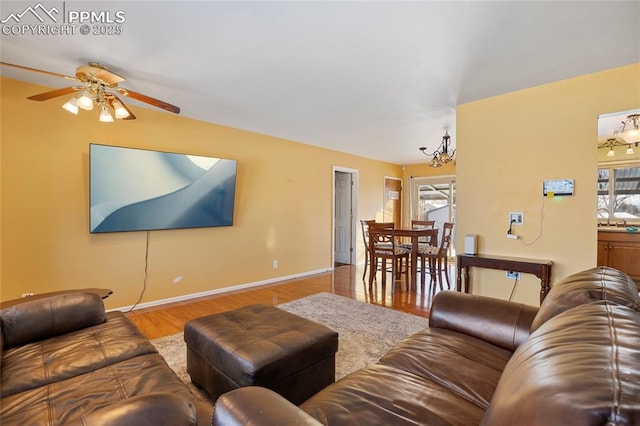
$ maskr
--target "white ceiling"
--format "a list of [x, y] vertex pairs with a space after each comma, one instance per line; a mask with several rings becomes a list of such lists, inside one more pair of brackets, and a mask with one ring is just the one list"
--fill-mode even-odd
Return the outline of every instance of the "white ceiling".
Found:
[[[125, 18], [120, 35], [69, 35], [1, 35], [1, 61], [72, 75], [78, 65], [91, 61], [101, 62], [128, 80], [120, 85], [182, 107], [181, 115], [399, 164], [415, 164], [427, 160], [417, 148], [435, 149], [447, 128], [455, 144], [455, 107], [459, 104], [640, 61], [640, 1], [491, 2], [487, 1], [425, 2], [308, 2], [204, 2], [152, 1], [118, 2], [41, 2], [45, 7], [58, 6], [67, 18], [70, 11], [107, 11], [114, 19], [118, 10]], [[2, 75], [57, 88], [70, 85], [66, 80], [1, 66]], [[29, 2], [2, 2], [0, 20], [37, 4], [37, 0]], [[140, 120], [144, 120], [144, 110], [134, 109]], [[24, 15], [20, 24], [24, 23], [35, 18]]]

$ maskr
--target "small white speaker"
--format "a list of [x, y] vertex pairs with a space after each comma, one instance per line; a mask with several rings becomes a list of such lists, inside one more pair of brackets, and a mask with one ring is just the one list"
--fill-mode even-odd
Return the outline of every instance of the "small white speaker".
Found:
[[477, 253], [477, 241], [478, 235], [476, 234], [467, 234], [465, 237], [464, 242], [464, 246], [465, 254], [476, 255]]

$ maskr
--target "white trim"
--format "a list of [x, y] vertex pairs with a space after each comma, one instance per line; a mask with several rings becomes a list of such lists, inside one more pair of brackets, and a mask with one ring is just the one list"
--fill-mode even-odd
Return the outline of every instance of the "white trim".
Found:
[[[287, 280], [295, 279], [332, 271], [334, 267], [331, 267], [318, 270], [305, 272], [282, 277], [273, 278], [255, 282], [236, 285], [234, 286], [200, 292], [142, 303], [136, 305], [134, 310], [178, 302], [189, 300], [197, 298], [225, 293], [274, 283]], [[134, 305], [130, 305], [128, 306], [120, 307], [107, 310], [107, 312], [116, 311], [121, 311], [125, 312], [130, 311]]]

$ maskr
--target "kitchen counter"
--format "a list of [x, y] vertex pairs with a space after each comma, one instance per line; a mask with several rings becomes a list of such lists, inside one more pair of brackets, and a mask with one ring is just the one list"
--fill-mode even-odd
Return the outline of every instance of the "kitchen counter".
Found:
[[626, 229], [628, 227], [607, 226], [600, 226], [597, 228], [598, 232], [609, 232], [622, 233], [639, 234], [640, 236], [640, 227], [638, 227], [638, 231], [630, 231]]

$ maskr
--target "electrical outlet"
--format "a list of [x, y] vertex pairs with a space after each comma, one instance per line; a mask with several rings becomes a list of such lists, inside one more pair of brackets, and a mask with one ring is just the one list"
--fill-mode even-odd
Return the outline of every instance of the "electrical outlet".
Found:
[[278, 260], [274, 260], [273, 259], [272, 264], [273, 269], [277, 269], [278, 267]]
[[524, 216], [523, 212], [510, 212], [509, 215], [509, 223], [515, 225], [523, 225], [524, 217]]
[[520, 272], [511, 271], [507, 271], [506, 274], [506, 278], [508, 279], [519, 280], [520, 278]]

